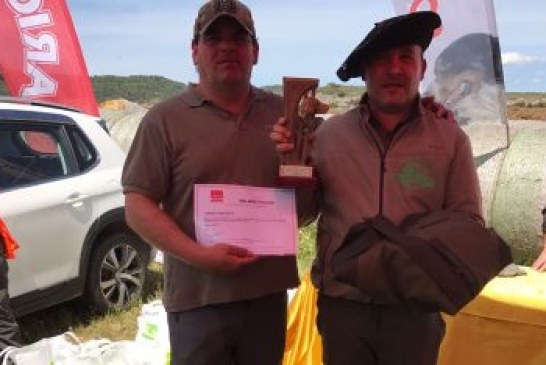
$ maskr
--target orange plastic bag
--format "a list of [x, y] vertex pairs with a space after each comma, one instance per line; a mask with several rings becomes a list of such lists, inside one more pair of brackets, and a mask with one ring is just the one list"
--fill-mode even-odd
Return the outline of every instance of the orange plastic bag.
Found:
[[8, 259], [15, 259], [15, 252], [19, 247], [19, 246], [13, 237], [10, 233], [4, 221], [0, 217], [0, 235], [4, 244], [4, 256]]

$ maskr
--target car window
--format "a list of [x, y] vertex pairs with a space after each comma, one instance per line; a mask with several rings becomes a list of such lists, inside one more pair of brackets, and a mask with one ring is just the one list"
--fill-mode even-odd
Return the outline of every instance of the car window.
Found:
[[75, 127], [69, 127], [67, 131], [72, 143], [78, 166], [80, 172], [87, 170], [94, 165], [97, 161], [98, 156], [96, 151], [92, 144], [89, 140], [82, 132], [82, 131]]
[[70, 174], [68, 155], [70, 150], [67, 145], [66, 138], [63, 138], [61, 126], [34, 125], [20, 123], [1, 122], [0, 127], [0, 190], [31, 184], [39, 183], [63, 177]]

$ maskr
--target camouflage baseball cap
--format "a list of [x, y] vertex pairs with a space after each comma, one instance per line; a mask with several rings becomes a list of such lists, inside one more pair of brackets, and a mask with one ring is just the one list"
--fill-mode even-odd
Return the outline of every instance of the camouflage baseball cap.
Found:
[[194, 28], [194, 37], [197, 37], [206, 31], [211, 24], [222, 16], [230, 16], [235, 20], [255, 39], [255, 31], [254, 24], [250, 10], [246, 5], [239, 1], [235, 0], [209, 0], [199, 9]]

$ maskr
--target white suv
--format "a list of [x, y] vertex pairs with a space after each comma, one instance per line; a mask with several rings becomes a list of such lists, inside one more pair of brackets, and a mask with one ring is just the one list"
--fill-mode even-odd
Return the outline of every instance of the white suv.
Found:
[[9, 261], [9, 286], [12, 308], [18, 316], [83, 295], [99, 312], [118, 307], [125, 307], [140, 297], [151, 249], [124, 222], [124, 200], [120, 183], [120, 177], [125, 155], [107, 132], [100, 119], [57, 105], [3, 98], [0, 102], [0, 214], [20, 246], [15, 259]]

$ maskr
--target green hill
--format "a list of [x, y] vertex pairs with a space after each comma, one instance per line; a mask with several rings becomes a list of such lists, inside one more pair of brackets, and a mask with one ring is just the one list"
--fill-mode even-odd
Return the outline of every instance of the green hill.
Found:
[[[160, 76], [152, 76], [136, 75], [127, 77], [106, 75], [107, 76], [93, 76], [91, 79], [96, 98], [99, 103], [107, 100], [116, 99], [126, 99], [130, 101], [145, 105], [149, 105], [178, 93], [186, 86], [183, 83], [174, 81]], [[0, 95], [8, 95], [8, 91], [3, 79], [0, 76]]]
[[8, 91], [4, 81], [3, 78], [0, 77], [0, 95], [8, 95]]
[[108, 76], [95, 76], [91, 77], [94, 91], [98, 102], [114, 99], [124, 99], [141, 104], [151, 104], [181, 92], [185, 85], [180, 82], [173, 81], [164, 77], [158, 76], [133, 75], [127, 77], [106, 75]]
[[[114, 99], [125, 99], [145, 106], [149, 106], [159, 101], [181, 92], [186, 84], [160, 76], [141, 75], [123, 76], [104, 75], [91, 77], [93, 87], [98, 103]], [[362, 94], [365, 90], [363, 86], [351, 86], [333, 83], [329, 83], [318, 88], [318, 97], [329, 104], [333, 110], [345, 108], [358, 103]], [[544, 107], [546, 102], [545, 93], [536, 93], [506, 92], [507, 106], [530, 108]], [[262, 86], [262, 88], [278, 94], [282, 94], [282, 85], [274, 85]], [[7, 88], [0, 74], [0, 95], [8, 95]]]

